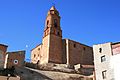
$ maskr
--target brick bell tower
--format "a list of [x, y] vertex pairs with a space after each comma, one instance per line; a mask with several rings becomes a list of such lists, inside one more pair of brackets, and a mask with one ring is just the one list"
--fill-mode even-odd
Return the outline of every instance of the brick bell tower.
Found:
[[59, 13], [53, 5], [50, 10], [48, 12], [45, 23], [45, 27], [44, 31], [43, 40], [42, 55], [43, 53], [41, 60], [42, 62], [40, 63], [50, 63], [48, 62], [57, 63], [62, 63], [62, 31], [60, 25], [60, 18]]

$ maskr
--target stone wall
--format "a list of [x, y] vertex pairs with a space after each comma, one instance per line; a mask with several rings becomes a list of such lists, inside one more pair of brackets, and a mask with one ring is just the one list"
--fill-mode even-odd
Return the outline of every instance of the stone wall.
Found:
[[4, 76], [0, 76], [0, 80], [21, 80], [20, 77], [10, 77]]
[[[66, 67], [68, 66], [65, 64], [56, 64], [52, 63], [42, 64], [38, 66], [35, 65], [37, 64], [26, 63], [27, 68], [26, 66], [26, 68], [39, 72], [43, 74], [43, 75], [48, 77], [53, 80], [94, 80], [94, 75], [93, 74], [89, 75], [86, 76], [85, 74], [77, 73], [74, 69], [70, 69]], [[91, 72], [91, 70], [87, 69], [83, 69], [85, 70], [81, 70], [84, 71]], [[36, 73], [32, 71], [30, 71], [33, 73]], [[56, 74], [53, 74], [54, 73]], [[62, 75], [63, 74], [65, 75]], [[76, 75], [78, 76], [75, 76]], [[70, 77], [67, 77], [68, 76]]]

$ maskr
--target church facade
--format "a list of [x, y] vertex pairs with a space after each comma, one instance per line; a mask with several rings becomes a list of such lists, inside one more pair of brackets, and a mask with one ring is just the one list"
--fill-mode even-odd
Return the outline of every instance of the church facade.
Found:
[[93, 52], [92, 47], [88, 46], [72, 40], [68, 39], [62, 39], [62, 32], [60, 24], [60, 17], [59, 13], [53, 5], [50, 10], [48, 12], [45, 22], [45, 26], [42, 42], [43, 43], [36, 46], [36, 47], [31, 50], [31, 62], [35, 64], [53, 63], [67, 64], [72, 65], [78, 64], [91, 65], [93, 64]]

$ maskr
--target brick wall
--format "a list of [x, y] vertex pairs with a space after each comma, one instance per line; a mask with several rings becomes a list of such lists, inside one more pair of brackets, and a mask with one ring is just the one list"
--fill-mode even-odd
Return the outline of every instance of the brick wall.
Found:
[[31, 51], [31, 62], [35, 64], [39, 62], [40, 62], [40, 60], [42, 56], [42, 44], [39, 45], [33, 49]]
[[67, 64], [74, 64], [72, 65], [77, 64], [93, 64], [93, 54], [92, 47], [87, 46], [85, 45], [72, 40], [66, 39], [65, 38], [66, 42], [66, 50], [67, 60]]
[[7, 48], [8, 46], [1, 44], [0, 45], [0, 68], [3, 68], [4, 67], [5, 59]]
[[49, 62], [60, 63], [62, 63], [62, 38], [58, 36], [54, 35], [51, 35], [50, 38], [50, 47], [49, 58]]
[[13, 66], [21, 67], [24, 66], [25, 52], [26, 51], [17, 51], [15, 52], [10, 52], [6, 53], [8, 54], [8, 57], [6, 57], [7, 59], [7, 64], [6, 62], [7, 68], [11, 68]]

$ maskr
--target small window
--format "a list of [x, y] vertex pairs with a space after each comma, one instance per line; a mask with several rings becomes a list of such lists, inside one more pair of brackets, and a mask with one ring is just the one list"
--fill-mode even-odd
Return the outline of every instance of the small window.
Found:
[[40, 48], [37, 49], [40, 50]]
[[85, 51], [85, 47], [83, 47], [84, 52]]
[[35, 53], [34, 55], [34, 59], [36, 57]]
[[58, 33], [57, 31], [57, 35], [60, 35], [59, 31]]
[[76, 44], [74, 44], [74, 49], [76, 46]]
[[106, 59], [105, 55], [103, 56], [101, 56], [101, 62], [107, 61], [106, 60]]
[[39, 53], [38, 56], [39, 58]]
[[99, 52], [102, 53], [102, 48], [99, 48]]
[[104, 70], [106, 71], [102, 71], [102, 75], [103, 79], [106, 79], [106, 72], [108, 71]]

